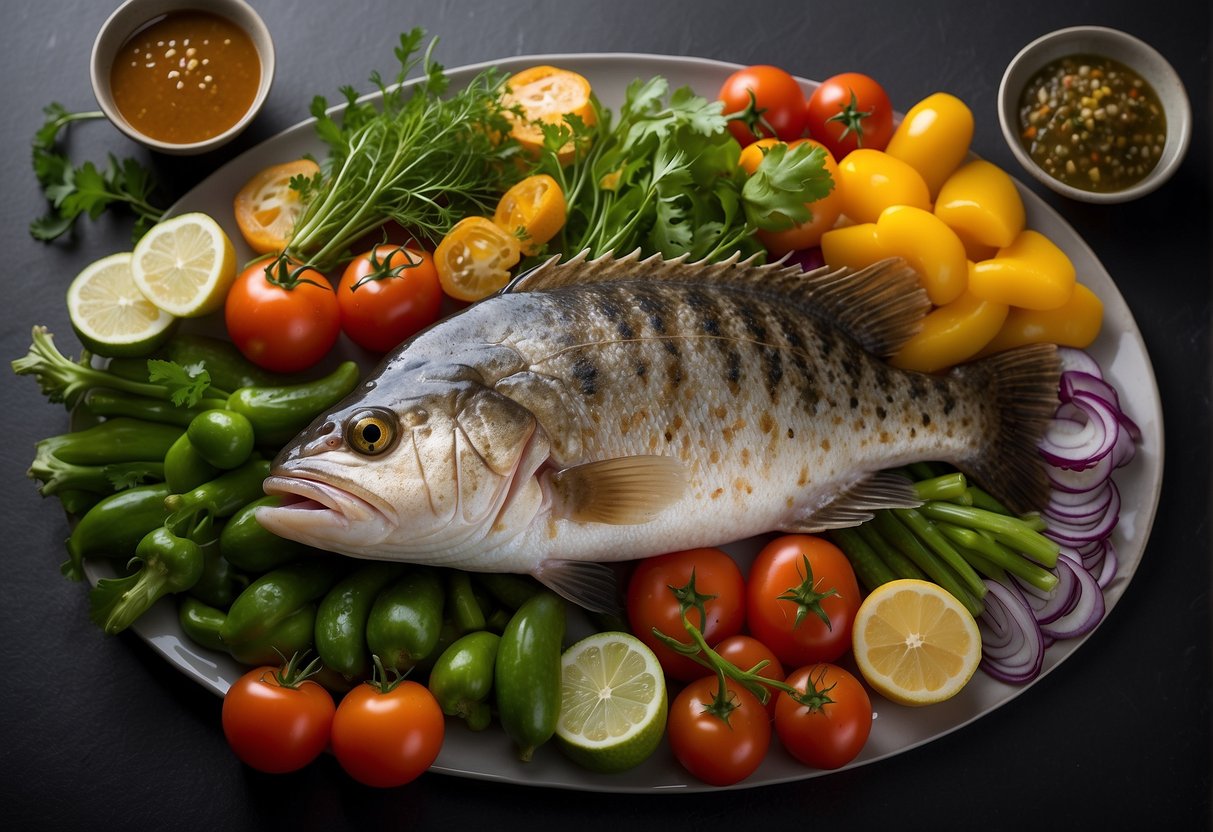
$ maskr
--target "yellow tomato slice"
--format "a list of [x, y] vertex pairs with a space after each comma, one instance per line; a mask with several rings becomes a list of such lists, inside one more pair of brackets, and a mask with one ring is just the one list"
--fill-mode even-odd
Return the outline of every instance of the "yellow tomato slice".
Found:
[[467, 217], [456, 224], [440, 243], [434, 254], [434, 262], [442, 289], [453, 298], [464, 301], [480, 300], [501, 289], [510, 279], [510, 270], [522, 259], [519, 239], [485, 217]]
[[[822, 148], [825, 153], [824, 166], [834, 185], [829, 194], [821, 199], [807, 204], [812, 217], [806, 222], [781, 231], [758, 231], [756, 235], [770, 254], [776, 257], [795, 251], [806, 249], [820, 244], [823, 234], [833, 228], [842, 211], [842, 201], [840, 193], [838, 167], [829, 150], [819, 143], [810, 139], [800, 139], [787, 143], [789, 148], [805, 143]], [[778, 143], [779, 139], [765, 138], [747, 145], [742, 151], [738, 164], [747, 174], [752, 175], [756, 172], [768, 149]]]
[[278, 253], [286, 247], [295, 224], [304, 207], [298, 191], [289, 187], [290, 180], [295, 176], [313, 177], [319, 170], [318, 164], [308, 158], [267, 167], [258, 173], [241, 188], [234, 200], [235, 217], [240, 233], [252, 250], [259, 254]]
[[[571, 71], [541, 64], [524, 70], [509, 78], [503, 102], [507, 109], [519, 108], [522, 115], [510, 114], [513, 125], [511, 134], [527, 151], [536, 152], [543, 146], [543, 135], [540, 123], [560, 125], [566, 115], [576, 115], [587, 125], [595, 124], [596, 118], [591, 96], [591, 86], [583, 76]], [[571, 160], [574, 149], [571, 142], [558, 153], [562, 162]]]
[[505, 193], [497, 205], [493, 219], [496, 224], [519, 239], [522, 253], [529, 256], [534, 254], [560, 231], [566, 220], [567, 205], [562, 191], [557, 182], [548, 174], [537, 174], [528, 177], [517, 183]]

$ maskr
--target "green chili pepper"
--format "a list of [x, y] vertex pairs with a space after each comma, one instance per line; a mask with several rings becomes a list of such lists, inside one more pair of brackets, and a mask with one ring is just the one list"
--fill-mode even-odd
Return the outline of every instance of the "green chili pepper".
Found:
[[73, 530], [67, 542], [69, 559], [62, 567], [63, 574], [74, 580], [83, 578], [82, 563], [84, 558], [129, 558], [145, 534], [163, 525], [167, 516], [164, 502], [171, 492], [165, 483], [130, 488], [103, 499], [85, 513]]
[[385, 586], [400, 575], [404, 568], [404, 564], [387, 562], [372, 562], [360, 566], [335, 585], [320, 602], [315, 625], [315, 641], [317, 652], [325, 665], [352, 679], [368, 675], [370, 666], [367, 644], [367, 622], [376, 597]]
[[[284, 657], [300, 654], [312, 648], [317, 605], [309, 601], [277, 621], [273, 627], [257, 637], [233, 644], [225, 642], [230, 654], [239, 662], [250, 665], [281, 664]], [[221, 627], [220, 636], [225, 631]]]
[[199, 513], [205, 512], [216, 518], [226, 518], [263, 493], [262, 483], [269, 473], [270, 461], [256, 458], [235, 469], [226, 472], [184, 494], [171, 494], [164, 500], [165, 508], [170, 514], [169, 523], [175, 526], [185, 523], [191, 523]]
[[252, 424], [244, 415], [225, 409], [210, 409], [196, 416], [189, 424], [186, 433], [195, 451], [205, 460], [217, 468], [227, 470], [241, 466], [250, 456], [254, 447], [254, 432]]
[[231, 516], [220, 533], [220, 548], [225, 559], [237, 568], [253, 574], [260, 574], [303, 558], [317, 555], [321, 551], [295, 541], [280, 537], [265, 529], [255, 518], [255, 510], [262, 505], [278, 506], [284, 498], [278, 494], [258, 498], [248, 503]]
[[187, 492], [213, 479], [222, 471], [203, 458], [194, 447], [187, 433], [182, 433], [164, 455], [164, 477], [172, 492], [178, 494]]
[[96, 492], [81, 489], [61, 489], [55, 495], [59, 500], [66, 513], [71, 516], [82, 516], [106, 496]]
[[543, 587], [534, 579], [520, 575], [503, 573], [477, 573], [474, 579], [478, 584], [482, 586], [495, 598], [511, 610], [516, 610], [532, 597], [542, 591]]
[[209, 605], [194, 597], [186, 596], [181, 598], [178, 610], [178, 621], [185, 635], [196, 644], [207, 649], [226, 652], [225, 646], [220, 638], [219, 633], [226, 616], [223, 610]]
[[371, 653], [378, 656], [385, 666], [403, 672], [408, 671], [433, 653], [438, 645], [443, 623], [444, 592], [439, 575], [435, 570], [427, 568], [415, 568], [384, 589], [376, 598], [367, 623], [366, 640]]
[[100, 580], [90, 593], [90, 617], [110, 635], [124, 630], [164, 595], [188, 590], [197, 583], [204, 569], [204, 558], [201, 547], [190, 538], [178, 536], [163, 526], [146, 533], [135, 548], [135, 559], [141, 562], [139, 569], [132, 574], [121, 578]]
[[482, 730], [488, 726], [491, 716], [489, 697], [493, 684], [495, 663], [500, 641], [498, 634], [486, 631], [465, 634], [443, 651], [430, 673], [428, 687], [446, 714], [464, 719], [472, 730]]
[[174, 405], [171, 401], [155, 399], [144, 396], [105, 389], [92, 390], [82, 405], [82, 409], [91, 415], [106, 417], [126, 416], [153, 422], [175, 425], [185, 429], [194, 417], [208, 409], [225, 407], [226, 401], [221, 399], [205, 399], [191, 407]]
[[550, 739], [555, 732], [561, 701], [561, 656], [565, 622], [564, 601], [550, 592], [545, 591], [527, 600], [514, 614], [502, 635], [495, 666], [494, 680], [499, 717], [507, 735], [513, 740], [521, 760], [529, 762], [535, 749]]
[[[343, 558], [322, 558], [279, 567], [255, 580], [244, 589], [231, 605], [221, 633], [224, 643], [232, 650], [242, 645], [260, 643], [290, 616], [323, 596], [339, 578], [345, 566]], [[312, 638], [309, 624], [308, 641]]]
[[454, 624], [462, 634], [484, 629], [486, 622], [484, 613], [475, 595], [468, 573], [458, 570], [448, 570], [446, 574], [447, 596], [446, 604]]
[[102, 465], [116, 462], [161, 461], [172, 445], [182, 434], [182, 430], [173, 426], [126, 417], [116, 417], [86, 429], [47, 438], [35, 444], [37, 451], [52, 454], [62, 462], [80, 465]]
[[248, 583], [248, 579], [234, 568], [222, 555], [219, 544], [219, 530], [210, 516], [206, 514], [190, 537], [199, 544], [203, 552], [204, 562], [203, 572], [198, 581], [189, 591], [190, 595], [210, 605], [226, 609]]
[[334, 405], [350, 393], [357, 383], [359, 372], [357, 365], [351, 361], [341, 363], [331, 374], [311, 382], [267, 387], [247, 387], [234, 391], [227, 400], [227, 408], [246, 416], [253, 425], [258, 444], [279, 447], [289, 441], [321, 413]]

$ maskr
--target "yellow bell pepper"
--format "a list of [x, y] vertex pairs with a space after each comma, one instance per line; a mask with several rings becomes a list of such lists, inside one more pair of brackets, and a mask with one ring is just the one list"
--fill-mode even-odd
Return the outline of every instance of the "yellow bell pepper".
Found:
[[897, 368], [927, 372], [935, 372], [949, 368], [974, 356], [999, 333], [1010, 311], [1007, 305], [980, 298], [967, 291], [957, 299], [932, 311], [923, 320], [920, 330], [904, 344], [900, 350], [890, 358], [890, 363]]
[[929, 96], [911, 108], [894, 133], [885, 150], [887, 154], [905, 162], [917, 170], [924, 180], [933, 199], [938, 194], [944, 182], [965, 158], [970, 146], [974, 130], [974, 120], [971, 110], [959, 99], [947, 93], [939, 92]]
[[962, 166], [945, 181], [935, 202], [935, 214], [963, 238], [977, 243], [1000, 248], [1010, 245], [1025, 226], [1025, 214], [1023, 202], [1011, 177], [992, 163], [982, 160], [974, 160]]
[[867, 148], [859, 148], [846, 155], [838, 164], [838, 187], [841, 197], [843, 214], [857, 223], [875, 222], [885, 208], [894, 205], [909, 205], [927, 210], [931, 208], [930, 194], [922, 176], [910, 165], [881, 151]]
[[951, 303], [963, 294], [968, 281], [968, 267], [963, 244], [954, 232], [930, 211], [904, 205], [897, 205], [884, 209], [876, 223], [876, 233], [880, 246], [890, 254], [905, 258], [918, 274], [920, 282], [932, 304], [939, 306]]
[[1065, 304], [1072, 294], [1076, 279], [1075, 267], [1066, 254], [1044, 235], [1032, 230], [1023, 230], [1010, 245], [1000, 249], [994, 258], [977, 263], [970, 276], [969, 287], [976, 296], [1018, 307], [1039, 310], [1055, 309]]
[[837, 227], [823, 234], [820, 243], [823, 259], [827, 266], [835, 269], [847, 267], [857, 270], [892, 256], [882, 245], [877, 235], [877, 223], [872, 222]]
[[1050, 343], [1081, 349], [1089, 347], [1098, 336], [1101, 329], [1103, 306], [1099, 298], [1083, 284], [1076, 284], [1070, 298], [1063, 306], [1049, 310], [1011, 309], [998, 333], [979, 353], [978, 358], [1016, 347], [1040, 343]]

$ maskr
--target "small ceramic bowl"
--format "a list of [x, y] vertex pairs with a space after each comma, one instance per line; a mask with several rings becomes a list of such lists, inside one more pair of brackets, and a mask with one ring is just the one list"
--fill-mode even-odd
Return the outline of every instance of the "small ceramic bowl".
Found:
[[[258, 14], [243, 0], [126, 0], [110, 16], [102, 26], [95, 40], [91, 54], [90, 71], [93, 90], [101, 109], [115, 126], [132, 139], [150, 148], [167, 154], [190, 155], [211, 151], [229, 142], [243, 131], [258, 113], [268, 94], [273, 79], [275, 64], [274, 46], [268, 29]], [[187, 10], [208, 12], [225, 18], [248, 34], [259, 57], [261, 66], [260, 82], [251, 104], [239, 120], [223, 132], [206, 139], [189, 143], [173, 143], [152, 138], [138, 131], [124, 118], [116, 105], [110, 85], [111, 70], [118, 51], [130, 36], [153, 20], [169, 13]]]
[[[1186, 153], [1191, 133], [1191, 111], [1187, 95], [1179, 76], [1163, 56], [1150, 46], [1132, 35], [1113, 29], [1095, 26], [1079, 26], [1051, 32], [1031, 42], [1019, 52], [1005, 70], [998, 93], [998, 111], [1002, 132], [1014, 156], [1027, 171], [1049, 188], [1069, 198], [1092, 203], [1114, 203], [1132, 200], [1154, 191], [1172, 176]], [[1118, 191], [1098, 192], [1080, 189], [1059, 181], [1035, 162], [1021, 144], [1018, 107], [1021, 94], [1034, 75], [1049, 63], [1069, 55], [1091, 54], [1113, 59], [1129, 67], [1154, 88], [1164, 108], [1166, 123], [1166, 140], [1155, 168], [1137, 183]]]

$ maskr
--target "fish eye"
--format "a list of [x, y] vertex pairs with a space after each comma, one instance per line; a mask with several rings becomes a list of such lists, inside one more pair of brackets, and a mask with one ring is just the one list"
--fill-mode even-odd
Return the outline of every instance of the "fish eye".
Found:
[[355, 451], [363, 455], [372, 456], [378, 455], [386, 451], [393, 445], [398, 433], [396, 417], [392, 412], [376, 408], [358, 411], [347, 420], [345, 436], [347, 444]]

